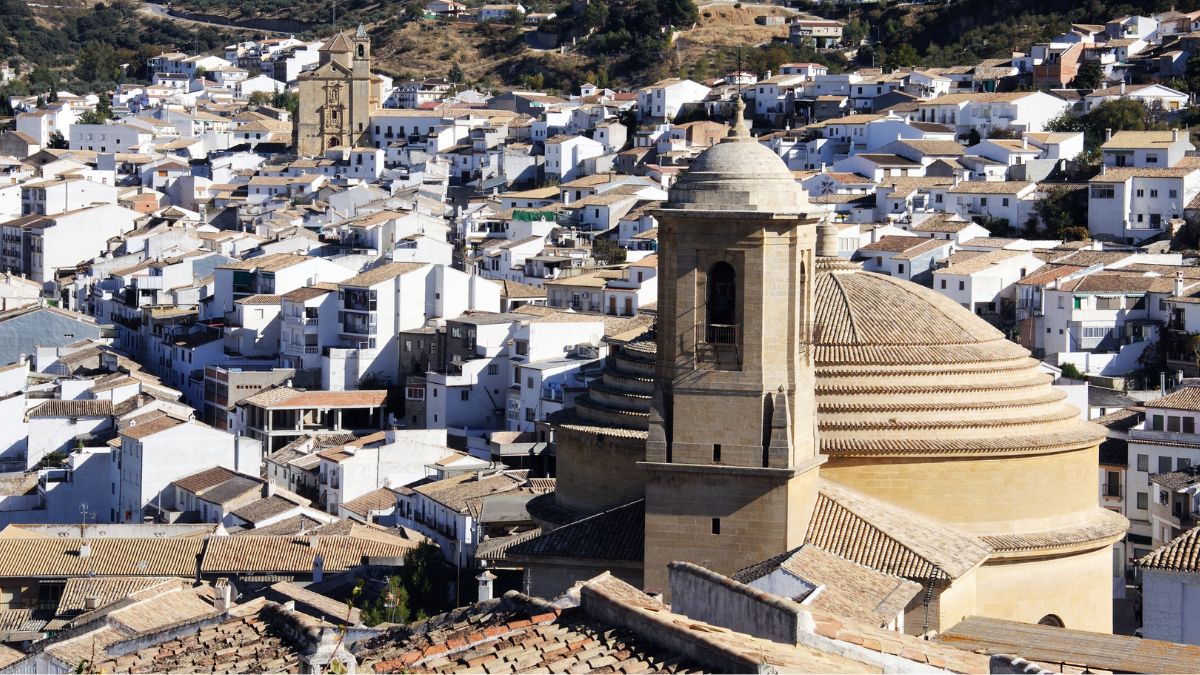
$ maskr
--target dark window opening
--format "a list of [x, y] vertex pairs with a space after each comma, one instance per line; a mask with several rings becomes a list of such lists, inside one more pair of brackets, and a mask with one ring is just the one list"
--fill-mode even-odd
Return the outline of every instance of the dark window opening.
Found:
[[709, 343], [722, 344], [735, 344], [737, 339], [736, 312], [736, 274], [731, 264], [721, 261], [711, 267], [708, 274], [707, 303], [707, 324], [706, 338]]
[[711, 522], [711, 531], [713, 535], [720, 535], [720, 527], [721, 523], [719, 518], [713, 518]]
[[713, 449], [713, 463], [721, 463], [721, 451], [722, 449], [721, 444], [714, 444]]

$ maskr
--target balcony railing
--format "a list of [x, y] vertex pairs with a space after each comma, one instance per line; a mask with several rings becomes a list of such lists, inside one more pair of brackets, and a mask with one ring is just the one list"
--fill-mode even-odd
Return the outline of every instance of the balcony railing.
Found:
[[1102, 488], [1102, 496], [1108, 498], [1122, 498], [1122, 491], [1120, 486], [1103, 485]]
[[739, 326], [735, 324], [708, 324], [706, 332], [706, 340], [709, 344], [732, 345], [738, 344], [739, 340]]

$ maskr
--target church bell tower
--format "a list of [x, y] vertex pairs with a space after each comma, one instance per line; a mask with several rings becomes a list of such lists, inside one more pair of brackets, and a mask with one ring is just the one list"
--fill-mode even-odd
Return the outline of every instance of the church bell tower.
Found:
[[674, 187], [664, 208], [657, 212], [660, 244], [656, 383], [650, 414], [646, 454], [645, 587], [666, 593], [666, 565], [673, 560], [692, 561], [726, 575], [802, 544], [816, 497], [819, 464], [812, 347], [812, 280], [817, 229], [807, 198], [782, 159], [751, 136], [742, 116], [744, 104], [738, 99], [736, 123], [725, 140], [702, 153]]

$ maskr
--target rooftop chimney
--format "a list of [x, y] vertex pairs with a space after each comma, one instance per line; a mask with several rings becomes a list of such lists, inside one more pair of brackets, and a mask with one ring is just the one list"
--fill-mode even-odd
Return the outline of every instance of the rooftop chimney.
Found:
[[478, 596], [477, 600], [480, 602], [491, 600], [493, 599], [493, 582], [497, 577], [488, 570], [485, 569], [481, 574], [476, 577], [478, 584]]
[[214, 601], [214, 607], [219, 611], [227, 611], [231, 605], [232, 589], [228, 578], [222, 577], [215, 582], [214, 587], [215, 594]]
[[91, 553], [91, 548], [90, 543], [86, 542], [80, 544], [78, 553], [78, 557], [82, 559], [90, 558]]
[[1173, 130], [1172, 128], [1172, 142], [1178, 142], [1179, 138], [1179, 132], [1178, 128], [1174, 128]]
[[1119, 91], [1121, 96], [1124, 96], [1126, 92], [1126, 84], [1124, 80], [1122, 80], [1119, 86]]
[[84, 610], [89, 611], [97, 609], [99, 605], [99, 596], [95, 594], [84, 595], [83, 602]]
[[1182, 271], [1176, 273], [1174, 281], [1173, 295], [1177, 297], [1182, 296], [1184, 292], [1184, 277]]
[[1105, 131], [1105, 139], [1106, 141], [1111, 140], [1112, 136], [1112, 129], [1110, 128], [1106, 128]]
[[838, 228], [834, 223], [824, 222], [818, 225], [817, 229], [818, 239], [817, 237], [816, 255], [820, 257], [836, 257], [838, 254]]

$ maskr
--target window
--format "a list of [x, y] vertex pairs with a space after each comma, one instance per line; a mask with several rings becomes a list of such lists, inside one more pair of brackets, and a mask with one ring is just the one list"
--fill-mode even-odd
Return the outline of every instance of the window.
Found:
[[487, 375], [498, 375], [498, 364], [489, 364], [487, 368]]
[[1183, 471], [1191, 467], [1191, 463], [1190, 459], [1182, 457], [1176, 458], [1176, 471]]
[[905, 266], [903, 263], [899, 263], [897, 268], [899, 274], [903, 274], [905, 270]]
[[1003, 198], [1002, 200], [1002, 204], [1005, 208], [1009, 206], [1009, 198]]
[[1123, 309], [1123, 302], [1124, 298], [1120, 296], [1113, 297], [1111, 296], [1102, 296], [1097, 298], [1097, 309], [1102, 310], [1118, 310]]
[[706, 338], [709, 343], [734, 344], [737, 319], [736, 294], [736, 274], [734, 268], [727, 262], [721, 261], [714, 264], [709, 270], [707, 278], [706, 322], [707, 328]]
[[1144, 190], [1142, 189], [1137, 189], [1135, 194], [1137, 198], [1142, 198], [1144, 195]]
[[1150, 197], [1153, 198], [1157, 198], [1158, 196], [1158, 190], [1154, 189], [1150, 189]]
[[1092, 186], [1090, 192], [1090, 197], [1093, 199], [1113, 199], [1115, 196], [1115, 188], [1112, 186]]
[[1084, 298], [1079, 296], [1073, 297], [1073, 309], [1078, 310], [1083, 309]]
[[1154, 164], [1158, 163], [1158, 158], [1156, 153], [1147, 153], [1145, 157], [1146, 163], [1150, 164]]
[[462, 390], [460, 393], [460, 400], [464, 401], [468, 401], [470, 397], [470, 390]]
[[721, 444], [713, 444], [713, 450], [712, 461], [715, 463], [721, 463], [721, 452], [722, 448]]
[[[1177, 416], [1167, 416], [1167, 431], [1172, 432], [1180, 432], [1180, 418]], [[1160, 457], [1160, 468], [1161, 466], [1161, 460], [1164, 459]]]
[[526, 378], [526, 388], [530, 389], [534, 388], [534, 377], [530, 376]]
[[[1143, 472], [1148, 472], [1148, 455], [1144, 454], [1137, 454], [1137, 470]], [[1158, 428], [1161, 428], [1161, 417], [1159, 417], [1159, 424]]]
[[519, 341], [521, 340], [515, 342], [515, 350], [517, 354], [523, 356], [528, 354], [528, 343], [525, 341]]
[[1178, 198], [1177, 197], [1178, 193], [1176, 189], [1172, 189], [1170, 190], [1169, 191], [1169, 198], [1174, 199]]
[[940, 280], [940, 288], [942, 289], [946, 289], [947, 284], [945, 279]]
[[962, 291], [965, 290], [965, 281], [960, 280], [958, 283], [958, 290]]
[[1144, 492], [1138, 492], [1136, 499], [1136, 509], [1144, 510], [1148, 508], [1148, 494]]
[[1172, 458], [1168, 456], [1158, 456], [1158, 473], [1170, 473], [1172, 470]]
[[533, 408], [528, 408], [528, 406], [525, 410], [525, 421], [535, 421], [535, 412]]
[[979, 201], [981, 207], [986, 207], [988, 203], [988, 202], [986, 197], [981, 197]]
[[713, 535], [719, 535], [721, 523], [719, 518], [712, 518], [711, 523], [711, 531]]

